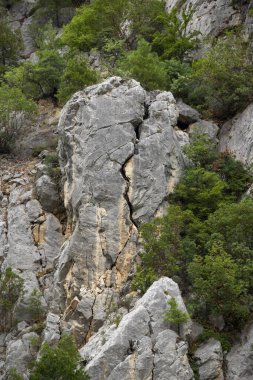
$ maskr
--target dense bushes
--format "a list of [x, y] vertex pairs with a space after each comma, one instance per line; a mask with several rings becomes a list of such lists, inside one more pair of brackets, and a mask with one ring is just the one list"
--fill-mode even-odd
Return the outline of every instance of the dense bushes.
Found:
[[3, 83], [0, 87], [0, 153], [9, 153], [14, 145], [16, 135], [21, 132], [17, 128], [16, 122], [16, 118], [19, 112], [30, 115], [36, 111], [36, 106], [34, 102], [26, 98], [22, 92], [19, 88], [11, 87]]
[[30, 376], [30, 380], [88, 380], [88, 376], [84, 373], [83, 369], [79, 366], [80, 360], [80, 356], [77, 349], [72, 337], [65, 335], [61, 339], [57, 347], [50, 347], [46, 342], [42, 347], [41, 351], [41, 355], [38, 361], [36, 361], [34, 368]]
[[8, 268], [0, 273], [0, 307], [1, 323], [0, 327], [2, 331], [7, 331], [12, 327], [13, 319], [13, 311], [17, 301], [23, 292], [23, 283], [24, 283], [23, 279], [10, 268]]
[[[142, 264], [138, 269], [133, 284], [134, 288], [144, 290], [156, 279], [163, 275], [173, 277], [180, 285], [185, 294], [191, 293], [191, 304], [193, 308], [194, 316], [203, 320], [211, 315], [215, 316], [222, 315], [225, 320], [227, 329], [238, 327], [247, 319], [251, 310], [251, 301], [253, 293], [253, 283], [252, 279], [253, 269], [253, 241], [252, 237], [253, 219], [253, 198], [241, 198], [245, 191], [252, 181], [252, 176], [249, 170], [231, 156], [226, 155], [217, 158], [217, 154], [211, 153], [214, 160], [212, 165], [209, 155], [204, 161], [203, 152], [208, 151], [209, 144], [208, 138], [195, 135], [191, 147], [186, 148], [189, 157], [193, 158], [192, 167], [187, 169], [171, 197], [171, 204], [165, 216], [145, 224], [141, 228], [144, 250], [142, 257]], [[210, 151], [214, 150], [210, 142]]]
[[253, 76], [252, 49], [249, 43], [248, 44], [242, 36], [231, 33], [218, 40], [211, 49], [209, 49], [203, 58], [194, 62], [192, 68], [192, 72], [190, 82], [188, 85], [190, 87], [189, 94], [189, 100], [194, 104], [201, 107], [204, 110], [208, 110], [211, 114], [224, 119], [243, 109], [248, 104], [253, 101]]

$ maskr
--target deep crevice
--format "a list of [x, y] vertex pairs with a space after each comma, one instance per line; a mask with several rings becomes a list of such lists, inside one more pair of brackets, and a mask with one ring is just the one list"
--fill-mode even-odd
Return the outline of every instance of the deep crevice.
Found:
[[129, 210], [129, 216], [132, 223], [137, 229], [138, 227], [134, 219], [133, 218], [133, 211], [134, 213], [133, 207], [129, 198], [129, 196], [130, 180], [128, 176], [126, 174], [126, 166], [130, 160], [131, 160], [134, 155], [134, 152], [125, 162], [122, 166], [120, 172], [126, 183], [125, 191], [124, 191], [123, 195], [127, 203]]
[[144, 111], [143, 120], [147, 120], [149, 117], [150, 116], [149, 111], [149, 104], [145, 103], [144, 104]]

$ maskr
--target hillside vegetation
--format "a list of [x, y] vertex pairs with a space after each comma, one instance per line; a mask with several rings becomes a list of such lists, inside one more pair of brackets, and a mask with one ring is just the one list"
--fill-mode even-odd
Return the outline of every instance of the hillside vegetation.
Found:
[[[49, 96], [62, 105], [70, 98], [73, 93], [110, 75], [118, 74], [124, 77], [131, 77], [139, 81], [148, 90], [158, 89], [172, 91], [175, 96], [182, 97], [186, 102], [195, 106], [207, 117], [211, 116], [225, 119], [234, 115], [252, 101], [253, 85], [252, 49], [249, 36], [245, 37], [239, 29], [225, 31], [221, 38], [205, 41], [211, 46], [201, 59], [194, 59], [193, 51], [199, 47], [202, 37], [198, 30], [188, 33], [188, 27], [194, 10], [191, 8], [178, 14], [175, 8], [169, 15], [165, 10], [165, 3], [160, 0], [95, 0], [91, 3], [79, 1], [75, 2], [68, 0], [51, 0], [45, 4], [39, 1], [36, 14], [30, 27], [30, 32], [37, 47], [35, 61], [20, 61], [22, 49], [21, 34], [17, 31], [12, 31], [6, 20], [6, 11], [14, 2], [2, 1], [0, 21], [0, 68], [1, 94], [8, 105], [7, 109], [0, 108], [0, 113], [3, 118], [2, 125], [7, 133], [11, 130], [10, 118], [5, 116], [22, 109], [27, 113], [35, 110], [35, 105], [31, 107], [31, 102]], [[61, 25], [59, 16], [61, 9], [71, 5], [77, 6], [75, 15], [67, 25]], [[89, 58], [90, 51], [98, 57], [99, 66], [94, 69]], [[12, 104], [13, 91], [18, 104]], [[9, 151], [12, 147], [8, 144], [2, 150]], [[59, 34], [59, 27], [63, 27], [63, 32]]]

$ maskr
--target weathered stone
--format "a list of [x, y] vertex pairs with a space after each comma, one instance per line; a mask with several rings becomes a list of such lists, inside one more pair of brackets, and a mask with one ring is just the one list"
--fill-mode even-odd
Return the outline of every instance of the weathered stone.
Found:
[[252, 350], [253, 340], [253, 325], [250, 325], [244, 330], [241, 336], [240, 342], [233, 346], [231, 350], [226, 357], [226, 364], [227, 368], [226, 379], [233, 380], [251, 380], [253, 377], [253, 354]]
[[32, 201], [27, 202], [26, 207], [28, 215], [30, 222], [34, 222], [42, 213], [42, 209], [40, 203], [35, 199], [30, 200]]
[[168, 11], [170, 11], [176, 6], [181, 10], [187, 8], [192, 7], [194, 11], [189, 27], [189, 31], [193, 31], [197, 30], [201, 32], [201, 36], [218, 36], [222, 31], [228, 27], [233, 27], [242, 24], [242, 16], [239, 9], [235, 9], [232, 5], [231, 0], [188, 0], [184, 1], [180, 0], [167, 0], [166, 2]]
[[189, 136], [191, 137], [193, 133], [197, 133], [204, 134], [208, 135], [210, 138], [211, 139], [216, 142], [217, 140], [217, 136], [219, 131], [219, 127], [214, 123], [210, 121], [207, 121], [201, 120], [197, 122], [190, 125], [188, 129]]
[[253, 124], [253, 104], [251, 104], [241, 113], [237, 115], [231, 120], [227, 121], [223, 126], [220, 133], [219, 139], [219, 148], [221, 152], [229, 152], [244, 163], [248, 164], [252, 163], [253, 155], [253, 136], [252, 132]]
[[43, 332], [43, 340], [51, 344], [54, 344], [58, 342], [60, 338], [60, 331], [59, 327], [60, 321], [60, 316], [49, 312], [47, 316], [46, 322], [46, 326]]
[[186, 342], [182, 341], [174, 331], [168, 330], [169, 324], [164, 321], [164, 312], [168, 307], [167, 301], [175, 296], [180, 309], [185, 309], [177, 284], [167, 278], [162, 278], [151, 286], [146, 293], [136, 304], [134, 309], [124, 316], [118, 326], [103, 326], [80, 351], [81, 355], [88, 363], [86, 368], [91, 380], [116, 380], [120, 378], [127, 380], [144, 380], [148, 379], [163, 380], [167, 380], [170, 373], [172, 379], [193, 379], [193, 375], [187, 359], [187, 346]]
[[199, 120], [200, 119], [200, 115], [199, 112], [188, 105], [186, 104], [181, 100], [181, 99], [177, 101], [177, 107], [179, 112], [178, 123], [186, 127], [190, 124], [191, 124]]
[[203, 343], [196, 351], [194, 355], [196, 362], [199, 367], [199, 372], [200, 380], [223, 380], [223, 372], [222, 368], [223, 362], [223, 355], [222, 350], [221, 343], [213, 338], [210, 338], [207, 342]]
[[[175, 100], [170, 92], [152, 93], [152, 100], [147, 92], [134, 80], [124, 80], [118, 77], [113, 77], [100, 84], [88, 88], [74, 95], [63, 109], [59, 124], [60, 146], [59, 144], [61, 170], [64, 174], [64, 201], [74, 229], [69, 241], [65, 244], [59, 257], [55, 279], [55, 311], [60, 308], [64, 312], [66, 303], [68, 308], [77, 295], [82, 303], [81, 286], [94, 293], [91, 299], [95, 298], [93, 309], [84, 313], [93, 314], [94, 322], [92, 328], [101, 326], [105, 314], [105, 304], [125, 285], [134, 266], [134, 259], [138, 250], [137, 239], [137, 227], [141, 222], [146, 221], [165, 210], [168, 196], [178, 179], [185, 162], [174, 128], [177, 122], [178, 114]], [[91, 325], [81, 323], [83, 316], [79, 313], [79, 323], [76, 319], [79, 311], [68, 310], [68, 322], [83, 325], [84, 335]]]
[[60, 249], [64, 241], [64, 238], [62, 232], [62, 226], [59, 221], [54, 215], [50, 213], [46, 213], [46, 219], [44, 223], [40, 225], [39, 232], [39, 250], [41, 254], [45, 259], [44, 267], [53, 268], [55, 258], [59, 255]]
[[166, 330], [159, 333], [157, 337], [156, 342], [154, 348], [154, 362], [153, 379], [156, 380], [176, 379], [185, 380], [189, 380], [194, 379], [193, 373], [188, 361], [187, 354], [188, 350], [188, 346], [186, 342], [178, 340], [178, 335], [174, 331]]
[[28, 215], [26, 211], [25, 205], [21, 204], [16, 206], [10, 207], [8, 213], [8, 230], [7, 235], [9, 248], [7, 257], [4, 261], [3, 266], [5, 268], [9, 266], [18, 270], [29, 270], [29, 271], [38, 269], [40, 261], [40, 256], [38, 251], [34, 244], [31, 231], [30, 226]]
[[55, 212], [57, 209], [60, 203], [59, 194], [57, 189], [57, 185], [53, 181], [48, 175], [44, 175], [38, 179], [36, 183], [36, 190], [38, 198], [44, 210], [50, 212]]
[[6, 372], [9, 373], [10, 369], [15, 368], [17, 372], [25, 376], [27, 372], [27, 365], [35, 359], [37, 354], [32, 345], [31, 339], [39, 339], [39, 337], [35, 332], [31, 332], [23, 335], [21, 339], [15, 340], [10, 342], [7, 347], [6, 360]]

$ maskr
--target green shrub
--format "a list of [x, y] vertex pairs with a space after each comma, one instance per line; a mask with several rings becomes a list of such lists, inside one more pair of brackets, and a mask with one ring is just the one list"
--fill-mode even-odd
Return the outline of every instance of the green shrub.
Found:
[[220, 158], [213, 163], [213, 169], [219, 174], [222, 179], [226, 181], [226, 193], [232, 196], [233, 198], [238, 199], [243, 195], [253, 182], [253, 178], [250, 167], [243, 165], [243, 163], [237, 160], [229, 154], [223, 154]]
[[194, 215], [203, 220], [211, 213], [215, 211], [224, 199], [224, 191], [227, 185], [220, 179], [218, 174], [209, 171], [200, 167], [187, 169], [186, 171], [171, 197], [172, 201], [178, 202], [182, 205], [183, 209], [187, 209], [192, 211]]
[[66, 67], [61, 77], [59, 86], [57, 94], [58, 99], [61, 104], [65, 103], [74, 93], [85, 88], [87, 86], [93, 84], [97, 82], [99, 77], [96, 71], [90, 68], [85, 57], [79, 54], [78, 54], [68, 60]]
[[45, 157], [44, 162], [47, 167], [47, 174], [58, 183], [61, 177], [61, 170], [59, 164], [59, 159], [57, 153], [51, 153]]
[[10, 87], [3, 83], [0, 87], [0, 153], [10, 153], [15, 143], [15, 137], [21, 132], [17, 129], [15, 121], [16, 113], [18, 112], [22, 112], [27, 115], [30, 115], [36, 112], [36, 106], [34, 102], [26, 98], [20, 89], [14, 87]]
[[62, 8], [72, 6], [72, 1], [70, 0], [47, 0], [45, 4], [45, 0], [39, 0], [37, 4], [37, 6], [40, 10], [39, 14], [42, 15], [46, 16], [54, 21], [55, 24], [58, 28], [62, 26], [60, 22], [60, 11]]
[[76, 48], [82, 50], [89, 50], [96, 47], [100, 49], [104, 44], [105, 39], [123, 40], [126, 48], [132, 48], [135, 40], [137, 36], [148, 38], [154, 33], [157, 22], [156, 19], [158, 15], [165, 12], [163, 1], [155, 0], [94, 0], [91, 4], [85, 5], [79, 9], [74, 17], [71, 21], [64, 29], [62, 37], [62, 43], [72, 48]]
[[192, 76], [189, 82], [189, 100], [193, 105], [201, 106], [202, 110], [207, 111], [212, 115], [220, 118], [225, 119], [244, 109], [253, 99], [253, 75], [252, 52], [251, 45], [240, 36], [234, 35], [230, 33], [224, 38], [218, 39], [214, 46], [208, 50], [204, 58], [194, 62], [192, 70]]
[[21, 36], [19, 32], [13, 32], [10, 28], [6, 20], [7, 19], [0, 15], [0, 73], [5, 70], [5, 66], [7, 65], [11, 65], [16, 64], [19, 53], [22, 49], [22, 40]]
[[23, 376], [17, 372], [18, 371], [14, 368], [11, 368], [9, 372], [8, 371], [7, 380], [23, 380]]
[[141, 255], [142, 261], [142, 265], [138, 267], [136, 275], [132, 285], [134, 289], [139, 289], [144, 293], [151, 284], [157, 279], [162, 276], [169, 276], [176, 279], [180, 273], [184, 272], [185, 266], [183, 251], [183, 243], [180, 236], [183, 234], [185, 222], [189, 216], [188, 212], [183, 212], [179, 205], [173, 205], [168, 208], [167, 214], [163, 217], [154, 219], [153, 222], [142, 224], [140, 231], [143, 242], [144, 251]]
[[210, 138], [207, 134], [200, 133], [196, 132], [191, 136], [191, 140], [190, 144], [184, 147], [184, 152], [186, 155], [192, 162], [196, 167], [198, 166], [209, 169], [212, 164], [218, 157], [217, 146]]
[[148, 90], [161, 89], [165, 89], [167, 77], [165, 64], [161, 61], [156, 53], [151, 51], [151, 46], [148, 42], [143, 39], [141, 39], [138, 43], [136, 50], [130, 52], [124, 57], [119, 61], [118, 66], [120, 71], [123, 75], [128, 76], [137, 80]]
[[45, 310], [43, 306], [42, 307], [41, 297], [42, 297], [41, 293], [38, 289], [34, 289], [30, 295], [29, 297], [28, 306], [28, 310], [31, 317], [33, 321], [38, 323], [44, 320], [45, 316]]
[[72, 337], [64, 335], [61, 339], [57, 347], [51, 347], [46, 343], [43, 344], [41, 351], [41, 355], [38, 361], [36, 361], [33, 369], [30, 376], [30, 380], [88, 380], [88, 377], [80, 366], [81, 359], [75, 344]]
[[184, 312], [178, 308], [178, 306], [175, 298], [171, 298], [168, 302], [168, 304], [170, 307], [164, 314], [164, 320], [169, 322], [173, 324], [179, 325], [188, 321], [189, 319], [189, 317], [188, 313]]
[[188, 270], [191, 281], [192, 279], [193, 292], [196, 296], [195, 301], [201, 308], [204, 308], [206, 315], [222, 315], [227, 323], [237, 327], [245, 321], [249, 315], [248, 300], [247, 294], [248, 288], [248, 280], [241, 277], [240, 267], [224, 249], [221, 242], [217, 241], [210, 247], [208, 254], [204, 257], [196, 256], [189, 265]]
[[200, 32], [196, 31], [190, 32], [188, 30], [188, 26], [192, 18], [193, 13], [193, 9], [185, 10], [182, 11], [181, 17], [178, 16], [176, 7], [169, 14], [165, 13], [161, 14], [158, 18], [162, 25], [161, 31], [158, 31], [154, 34], [153, 45], [162, 57], [164, 59], [169, 60], [175, 58], [180, 61], [187, 58], [187, 56], [191, 50], [193, 50], [199, 42], [199, 38]]
[[13, 315], [13, 311], [17, 301], [23, 292], [23, 285], [24, 281], [20, 276], [13, 272], [11, 268], [7, 268], [6, 270], [0, 273], [0, 307], [1, 323], [1, 327], [2, 331], [7, 331], [12, 327], [13, 319], [12, 321]]

